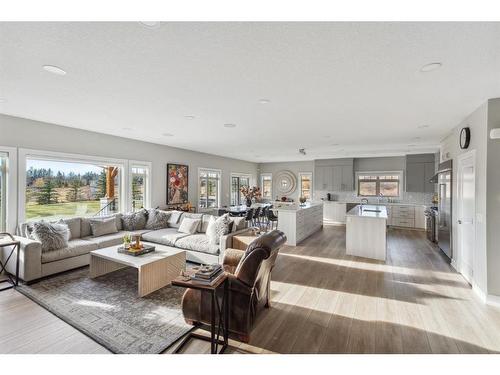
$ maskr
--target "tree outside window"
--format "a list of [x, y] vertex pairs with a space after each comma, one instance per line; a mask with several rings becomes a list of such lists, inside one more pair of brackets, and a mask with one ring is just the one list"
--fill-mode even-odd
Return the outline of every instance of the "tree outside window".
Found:
[[400, 188], [401, 174], [398, 172], [383, 172], [379, 173], [363, 173], [358, 175], [358, 196], [373, 197], [381, 195], [388, 197], [398, 197], [400, 194]]

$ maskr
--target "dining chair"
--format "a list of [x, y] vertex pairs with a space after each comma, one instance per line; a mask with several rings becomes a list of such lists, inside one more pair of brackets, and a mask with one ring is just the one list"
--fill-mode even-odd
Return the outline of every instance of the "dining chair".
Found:
[[247, 224], [248, 227], [252, 226], [253, 218], [254, 214], [254, 210], [255, 209], [251, 208], [246, 212], [245, 220]]
[[253, 224], [256, 226], [260, 227], [260, 219], [261, 207], [256, 207], [253, 216]]
[[270, 208], [267, 212], [267, 216], [268, 222], [271, 226], [271, 230], [272, 230], [274, 226], [274, 222], [277, 230], [278, 226], [278, 218], [274, 213], [272, 209]]

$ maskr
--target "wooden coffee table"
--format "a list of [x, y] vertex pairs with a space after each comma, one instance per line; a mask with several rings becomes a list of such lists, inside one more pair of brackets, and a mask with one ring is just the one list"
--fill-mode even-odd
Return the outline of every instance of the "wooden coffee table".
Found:
[[185, 269], [186, 261], [185, 251], [176, 248], [150, 243], [145, 243], [155, 246], [156, 250], [150, 253], [138, 256], [133, 256], [117, 252], [118, 246], [114, 246], [92, 251], [90, 253], [90, 277], [95, 278], [108, 273], [127, 267], [135, 267], [138, 271], [138, 295], [142, 297], [170, 284], [172, 280], [179, 276], [180, 272]]

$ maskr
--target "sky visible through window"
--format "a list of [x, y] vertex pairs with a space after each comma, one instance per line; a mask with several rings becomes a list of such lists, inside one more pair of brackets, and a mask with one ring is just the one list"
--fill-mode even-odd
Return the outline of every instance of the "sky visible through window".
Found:
[[88, 172], [102, 173], [102, 167], [97, 166], [90, 164], [86, 164], [71, 162], [52, 161], [35, 159], [27, 159], [26, 161], [28, 170], [31, 167], [41, 169], [43, 168], [52, 170], [55, 175], [60, 171], [61, 173], [68, 174], [72, 172], [78, 175], [79, 174], [83, 175]]

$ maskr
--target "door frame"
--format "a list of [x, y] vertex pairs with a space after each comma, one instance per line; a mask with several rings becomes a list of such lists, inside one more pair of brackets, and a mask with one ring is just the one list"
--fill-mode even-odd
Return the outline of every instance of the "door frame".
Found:
[[[457, 192], [457, 217], [455, 222], [457, 229], [456, 234], [457, 232], [456, 246], [458, 258], [455, 260], [458, 270], [471, 285], [474, 285], [475, 271], [474, 273], [475, 263], [475, 247], [477, 230], [476, 223], [476, 189], [475, 185], [477, 173], [476, 162], [476, 150], [472, 150], [457, 156], [457, 172], [456, 170]], [[474, 205], [473, 225], [474, 249], [472, 249], [471, 258], [471, 270], [472, 274], [470, 280], [468, 280], [464, 273], [465, 271], [463, 262], [464, 256], [463, 258], [462, 237], [462, 227], [458, 222], [462, 216], [462, 208], [461, 199], [462, 193], [461, 170], [462, 164], [464, 160], [471, 158], [472, 156], [472, 164], [474, 172]]]

